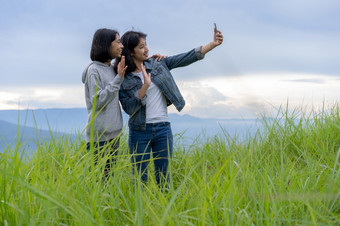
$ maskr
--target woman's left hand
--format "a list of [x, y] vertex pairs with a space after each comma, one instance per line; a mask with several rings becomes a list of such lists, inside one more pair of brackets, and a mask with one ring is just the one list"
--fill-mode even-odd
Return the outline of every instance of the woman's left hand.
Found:
[[125, 65], [125, 56], [122, 56], [121, 60], [118, 65], [117, 70], [117, 74], [122, 77], [126, 76], [125, 75], [125, 72], [128, 66]]
[[214, 30], [214, 35], [212, 44], [216, 47], [217, 46], [221, 45], [223, 41], [223, 36], [220, 30], [217, 30], [215, 27]]
[[168, 57], [163, 55], [157, 54], [155, 54], [150, 57], [152, 58], [156, 58], [156, 62], [157, 61], [163, 60], [161, 59]]

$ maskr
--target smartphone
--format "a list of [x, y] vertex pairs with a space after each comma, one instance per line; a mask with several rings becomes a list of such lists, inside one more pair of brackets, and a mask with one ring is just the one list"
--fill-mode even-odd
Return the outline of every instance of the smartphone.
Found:
[[217, 31], [217, 27], [215, 22], [214, 25], [214, 27]]

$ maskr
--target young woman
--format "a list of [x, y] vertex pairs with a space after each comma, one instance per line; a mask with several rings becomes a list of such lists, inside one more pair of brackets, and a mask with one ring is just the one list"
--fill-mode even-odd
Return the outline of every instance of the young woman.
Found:
[[[91, 142], [93, 142], [96, 165], [98, 160], [98, 155], [103, 157], [109, 155], [104, 171], [104, 177], [108, 175], [114, 161], [114, 157], [119, 146], [119, 139], [123, 125], [122, 115], [118, 95], [120, 87], [124, 79], [126, 69], [124, 56], [121, 57], [123, 47], [118, 32], [110, 29], [98, 29], [95, 33], [93, 38], [90, 55], [92, 61], [85, 69], [82, 75], [82, 81], [85, 86], [85, 96], [88, 115], [88, 124], [86, 128], [86, 132], [87, 150], [90, 151]], [[117, 67], [117, 72], [115, 73], [111, 64], [112, 59], [122, 57]], [[91, 135], [91, 130], [93, 134]]]
[[169, 182], [170, 177], [167, 173], [169, 160], [172, 156], [173, 144], [173, 137], [167, 111], [167, 106], [174, 104], [177, 110], [181, 111], [186, 104], [170, 72], [171, 69], [188, 65], [199, 60], [203, 59], [205, 54], [219, 45], [223, 42], [223, 34], [215, 28], [214, 33], [213, 41], [205, 45], [195, 48], [188, 52], [165, 58], [158, 62], [152, 59], [148, 59], [148, 54], [149, 50], [146, 41], [146, 33], [131, 31], [125, 33], [122, 37], [122, 42], [124, 46], [121, 58], [116, 61], [114, 70], [119, 71], [119, 63], [123, 61], [125, 56], [125, 62], [128, 67], [126, 71], [125, 79], [121, 85], [119, 96], [120, 101], [125, 112], [130, 115], [129, 124], [129, 148], [132, 155], [131, 160], [134, 166], [134, 171], [138, 171], [143, 182], [147, 182], [148, 174], [147, 167], [152, 153], [155, 169], [155, 176], [158, 184], [164, 181]]

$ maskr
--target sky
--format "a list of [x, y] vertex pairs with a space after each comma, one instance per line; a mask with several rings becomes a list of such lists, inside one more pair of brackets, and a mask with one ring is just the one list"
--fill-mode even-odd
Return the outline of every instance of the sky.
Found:
[[[207, 54], [203, 60], [183, 68], [173, 69], [172, 73], [186, 101], [186, 105], [181, 113], [204, 118], [252, 118], [274, 111], [288, 103], [291, 108], [309, 108], [318, 109], [325, 105], [331, 106], [337, 101], [340, 94], [340, 1], [336, 0], [205, 0], [140, 1], [88, 0], [62, 0], [54, 1], [32, 0], [0, 0], [0, 109], [72, 108], [85, 107], [84, 87], [81, 81], [81, 74], [90, 61], [89, 53], [93, 34], [99, 28], [115, 29], [122, 35], [129, 30], [135, 30], [147, 33], [147, 43], [151, 54], [158, 53], [169, 56], [188, 51], [196, 47], [211, 42], [213, 35], [213, 22], [224, 35], [224, 43]], [[177, 113], [174, 107], [169, 107], [169, 113]]]

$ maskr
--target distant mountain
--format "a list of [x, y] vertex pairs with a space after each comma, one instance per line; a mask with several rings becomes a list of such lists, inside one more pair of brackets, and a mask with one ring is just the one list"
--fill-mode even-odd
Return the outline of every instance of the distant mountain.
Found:
[[0, 121], [0, 152], [8, 147], [16, 147], [17, 143], [29, 150], [27, 151], [33, 150], [37, 147], [37, 143], [40, 142], [51, 139], [51, 137], [55, 138], [62, 137], [63, 135], [67, 135], [71, 138], [76, 140], [77, 136], [69, 134], [45, 130], [40, 129], [21, 125], [18, 125], [1, 120]]
[[[13, 142], [17, 133], [17, 125], [19, 124], [19, 131], [23, 133], [25, 140], [29, 142], [39, 135], [42, 138], [47, 138], [51, 135], [49, 131], [61, 135], [64, 133], [71, 134], [82, 134], [87, 121], [87, 110], [84, 108], [75, 108], [61, 109], [46, 109], [24, 110], [0, 110], [0, 141], [1, 137], [8, 143]], [[234, 136], [236, 134], [241, 138], [249, 133], [252, 134], [257, 128], [256, 119], [216, 119], [212, 118], [208, 119], [204, 119], [187, 115], [169, 114], [173, 132], [176, 138], [180, 138], [186, 142], [191, 142], [198, 137], [203, 138], [210, 137], [218, 134]], [[123, 113], [124, 124], [127, 125], [128, 119], [128, 115]]]
[[57, 109], [46, 109], [24, 110], [0, 110], [0, 120], [6, 121], [14, 124], [18, 124], [30, 127], [37, 128], [50, 131], [50, 130], [54, 131], [70, 133], [76, 133], [81, 132], [84, 128], [86, 124], [87, 118], [87, 112], [85, 108], [73, 108], [67, 109], [59, 108]]

